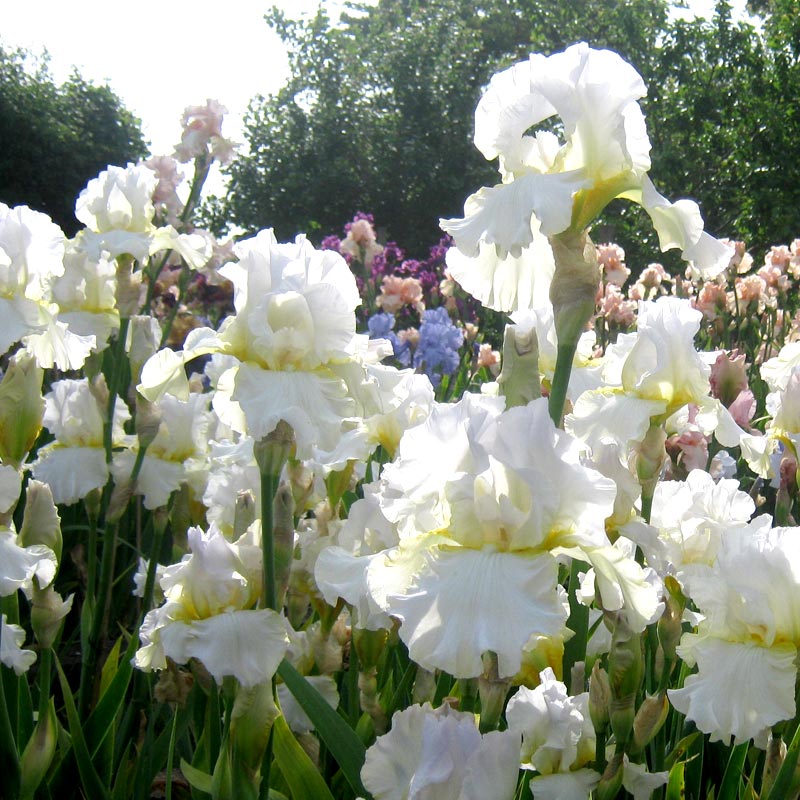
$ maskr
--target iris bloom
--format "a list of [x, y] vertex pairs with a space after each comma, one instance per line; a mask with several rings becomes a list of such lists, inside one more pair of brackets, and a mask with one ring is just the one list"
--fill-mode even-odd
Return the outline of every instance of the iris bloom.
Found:
[[[104, 442], [104, 421], [107, 410], [102, 396], [108, 394], [103, 381], [93, 390], [87, 378], [79, 379], [65, 379], [54, 383], [51, 390], [45, 397], [44, 425], [56, 439], [38, 450], [38, 456], [31, 469], [34, 477], [50, 485], [55, 503], [72, 504], [85, 497], [93, 490], [103, 487], [108, 481], [109, 473]], [[112, 429], [112, 445], [117, 448], [129, 446], [134, 438], [125, 433], [124, 425], [131, 417], [125, 402], [116, 398]]]
[[625, 607], [641, 630], [659, 609], [657, 588], [649, 584], [643, 569], [610, 546], [603, 523], [613, 510], [615, 484], [581, 462], [582, 445], [552, 424], [544, 398], [502, 413], [502, 400], [466, 394], [458, 404], [435, 406], [426, 422], [408, 431], [401, 441], [397, 460], [383, 470], [380, 500], [382, 513], [395, 524], [400, 544], [370, 561], [365, 580], [375, 602], [388, 614], [402, 620], [400, 634], [415, 661], [428, 669], [442, 669], [462, 679], [482, 674], [481, 654], [489, 650], [497, 654], [500, 676], [511, 677], [521, 670], [523, 650], [532, 636], [561, 641], [568, 613], [558, 583], [558, 555], [590, 561], [598, 571], [598, 587], [605, 609]]
[[153, 198], [158, 182], [157, 173], [143, 164], [128, 164], [127, 167], [110, 166], [87, 184], [76, 201], [75, 215], [87, 228], [78, 236], [78, 246], [84, 248], [90, 259], [98, 262], [105, 252], [113, 258], [128, 254], [140, 262], [158, 251], [172, 249], [179, 253], [192, 268], [198, 269], [208, 261], [211, 255], [209, 245], [201, 236], [180, 234], [171, 226], [157, 227], [154, 223], [155, 210]]
[[377, 800], [403, 800], [407, 798], [440, 798], [444, 800], [480, 800], [491, 797], [500, 800], [511, 800], [514, 796], [518, 776], [520, 737], [518, 733], [510, 730], [479, 734], [473, 714], [455, 711], [445, 704], [435, 710], [427, 703], [421, 706], [415, 704], [393, 714], [391, 731], [379, 738], [368, 750], [361, 775], [364, 785]]
[[288, 643], [284, 622], [277, 613], [269, 609], [256, 609], [255, 605], [261, 594], [262, 566], [259, 538], [252, 529], [234, 543], [228, 542], [213, 523], [207, 533], [198, 528], [190, 528], [188, 534], [190, 553], [180, 562], [164, 569], [160, 582], [165, 598], [164, 604], [148, 612], [141, 626], [140, 635], [141, 646], [134, 658], [135, 666], [146, 671], [165, 669], [167, 656], [180, 665], [196, 657], [219, 683], [225, 675], [236, 677], [243, 686], [254, 686], [271, 679], [284, 656]]
[[800, 583], [797, 566], [800, 561], [800, 530], [796, 528], [770, 528], [771, 518], [762, 516], [748, 525], [726, 531], [713, 566], [697, 565], [688, 571], [688, 593], [704, 616], [695, 633], [684, 633], [677, 652], [690, 666], [697, 665], [698, 671], [687, 678], [683, 688], [668, 691], [673, 705], [714, 741], [730, 742], [732, 736], [738, 744], [754, 737], [758, 746], [765, 747], [769, 729], [777, 723], [795, 717], [796, 662], [800, 643]]
[[[484, 187], [466, 200], [464, 218], [441, 220], [441, 227], [453, 236], [457, 247], [448, 251], [447, 262], [452, 276], [483, 303], [504, 312], [525, 308], [531, 293], [530, 282], [536, 261], [546, 261], [547, 238], [568, 231], [582, 233], [613, 198], [622, 197], [640, 204], [653, 220], [662, 250], [675, 248], [708, 279], [728, 266], [733, 251], [704, 232], [698, 205], [689, 199], [671, 203], [657, 192], [647, 174], [650, 167], [650, 144], [638, 100], [646, 95], [645, 83], [634, 68], [613, 52], [579, 43], [548, 57], [536, 54], [493, 77], [475, 112], [475, 144], [488, 160], [499, 158], [500, 184]], [[548, 130], [527, 132], [557, 116], [564, 141]]]
[[573, 412], [564, 420], [567, 430], [594, 448], [604, 441], [614, 441], [625, 452], [630, 442], [641, 442], [654, 419], [663, 421], [691, 403], [699, 407], [698, 421], [703, 422], [705, 434], [715, 431], [718, 441], [725, 446], [738, 446], [742, 432], [723, 405], [710, 397], [709, 368], [693, 344], [703, 315], [686, 300], [664, 296], [656, 301], [640, 301], [637, 333], [619, 336], [616, 344], [609, 348], [602, 374], [605, 386], [584, 392], [576, 401]]
[[361, 302], [354, 278], [343, 258], [332, 251], [316, 251], [303, 235], [290, 244], [278, 244], [271, 229], [237, 245], [238, 264], [228, 264], [219, 271], [234, 284], [235, 315], [225, 319], [218, 333], [208, 328], [196, 328], [187, 337], [183, 351], [162, 350], [145, 364], [138, 390], [153, 403], [167, 392], [186, 400], [189, 387], [183, 365], [198, 355], [215, 353], [216, 390], [212, 405], [223, 423], [258, 440], [273, 430], [282, 418], [295, 430], [299, 457], [311, 457], [315, 447], [327, 453], [336, 447], [343, 432], [343, 419], [365, 417], [368, 411], [354, 397], [356, 390], [366, 379], [365, 362], [374, 362], [391, 352], [384, 340], [371, 341], [355, 332], [355, 307]]
[[46, 215], [23, 206], [12, 208], [0, 203], [0, 354], [6, 353], [14, 343], [21, 341], [40, 367], [49, 368], [55, 366], [62, 370], [79, 369], [95, 345], [95, 336], [77, 336], [58, 316], [58, 307], [53, 301], [53, 282], [64, 273], [65, 238], [60, 228]]

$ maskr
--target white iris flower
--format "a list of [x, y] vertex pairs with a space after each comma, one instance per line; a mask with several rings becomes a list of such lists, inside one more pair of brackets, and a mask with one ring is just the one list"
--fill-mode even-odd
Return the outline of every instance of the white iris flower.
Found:
[[[662, 250], [675, 248], [708, 279], [728, 266], [733, 250], [705, 233], [697, 204], [687, 199], [672, 204], [657, 192], [647, 174], [650, 167], [650, 145], [639, 101], [647, 92], [643, 81], [634, 68], [613, 52], [579, 43], [548, 57], [536, 54], [493, 77], [475, 112], [475, 144], [488, 160], [499, 158], [501, 184], [482, 188], [466, 200], [464, 218], [441, 220], [441, 227], [453, 236], [457, 247], [448, 251], [447, 262], [452, 276], [484, 304], [502, 311], [525, 309], [535, 291], [530, 285], [538, 264], [546, 269], [552, 258], [546, 238], [569, 230], [582, 233], [613, 198], [622, 197], [640, 204], [653, 220]], [[554, 117], [559, 118], [564, 141], [548, 130], [529, 131]]]

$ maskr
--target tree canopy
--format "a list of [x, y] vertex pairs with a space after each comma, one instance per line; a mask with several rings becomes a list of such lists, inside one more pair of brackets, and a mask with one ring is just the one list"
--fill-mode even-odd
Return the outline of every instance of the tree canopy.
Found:
[[143, 138], [140, 122], [126, 107], [108, 85], [98, 86], [86, 80], [76, 71], [61, 86], [55, 82], [48, 68], [46, 58], [38, 63], [25, 51], [0, 47], [0, 201], [12, 206], [23, 204], [48, 214], [70, 235], [80, 227], [74, 215], [75, 199], [87, 182], [110, 164], [123, 164], [147, 155], [148, 148]]
[[[289, 83], [274, 96], [253, 98], [245, 124], [250, 152], [232, 164], [229, 194], [222, 209], [229, 220], [251, 232], [270, 225], [284, 239], [302, 230], [316, 236], [336, 230], [358, 210], [371, 211], [390, 237], [421, 253], [438, 238], [438, 217], [460, 215], [465, 197], [481, 185], [497, 182], [496, 166], [485, 161], [472, 143], [474, 108], [491, 75], [534, 51], [552, 53], [578, 40], [617, 51], [640, 71], [650, 91], [642, 102], [653, 147], [651, 176], [660, 190], [672, 198], [691, 197], [699, 202], [712, 234], [743, 239], [756, 248], [795, 237], [800, 230], [797, 211], [800, 189], [793, 146], [800, 132], [797, 25], [784, 11], [788, 0], [759, 0], [758, 10], [767, 17], [763, 30], [732, 18], [728, 4], [719, 1], [714, 19], [685, 21], [671, 16], [669, 0], [613, 0], [600, 4], [586, 0], [485, 0], [478, 4], [462, 0], [381, 0], [376, 4], [351, 4], [336, 25], [321, 10], [312, 18], [295, 22], [274, 8], [266, 18], [288, 47], [291, 71]], [[602, 231], [617, 237], [632, 257], [651, 260], [657, 243], [638, 209], [614, 205], [604, 217]]]

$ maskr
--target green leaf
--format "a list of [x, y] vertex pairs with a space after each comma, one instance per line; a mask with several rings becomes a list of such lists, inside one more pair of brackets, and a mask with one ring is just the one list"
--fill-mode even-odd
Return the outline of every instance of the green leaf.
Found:
[[334, 800], [323, 778], [309, 757], [299, 744], [287, 725], [284, 717], [280, 714], [273, 724], [273, 749], [275, 760], [290, 788], [293, 800]]
[[791, 796], [791, 789], [794, 788], [794, 780], [796, 768], [800, 754], [800, 725], [798, 725], [788, 749], [784, 760], [767, 797], [767, 800], [780, 800], [782, 798]]
[[[678, 762], [686, 760], [684, 757], [696, 741], [701, 735], [699, 731], [695, 731], [679, 741], [665, 759], [665, 767], [670, 768]], [[695, 758], [696, 756], [691, 757]]]
[[33, 732], [26, 746], [20, 762], [21, 770], [21, 783], [20, 796], [24, 798], [33, 797], [34, 793], [44, 778], [50, 766], [56, 751], [58, 736], [58, 725], [54, 702], [51, 697], [46, 706], [46, 713], [39, 718]]
[[[89, 716], [84, 729], [84, 735], [93, 758], [95, 756], [112, 727], [118, 713], [122, 707], [133, 671], [132, 659], [136, 649], [137, 640], [136, 636], [131, 636], [127, 650], [94, 709]], [[115, 651], [113, 649], [103, 669], [103, 677], [108, 676], [106, 671]], [[101, 677], [101, 686], [106, 682]]]
[[180, 769], [184, 776], [193, 788], [210, 795], [212, 791], [212, 776], [205, 772], [194, 767], [184, 759], [180, 760]]
[[364, 745], [344, 720], [321, 696], [289, 662], [284, 659], [277, 672], [314, 725], [317, 733], [339, 765], [347, 781], [358, 796], [365, 798], [370, 797], [361, 783], [360, 772], [366, 758], [366, 749]]
[[119, 764], [115, 781], [112, 793], [112, 800], [127, 800], [130, 796], [130, 788], [133, 783], [135, 769], [134, 771], [135, 756], [131, 757], [131, 752], [134, 747], [134, 741], [129, 741], [126, 746]]
[[684, 762], [678, 762], [670, 770], [667, 784], [665, 800], [685, 800], [686, 796], [684, 773]]
[[69, 730], [72, 740], [72, 745], [83, 787], [87, 796], [93, 798], [102, 798], [108, 800], [109, 796], [105, 787], [93, 766], [71, 689], [58, 659], [54, 654], [55, 663], [57, 670], [66, 708]]
[[19, 785], [20, 775], [20, 762], [12, 727], [8, 712], [5, 688], [2, 680], [9, 671], [0, 666], [0, 771], [10, 796], [14, 796]]
[[718, 796], [719, 800], [735, 800], [738, 796], [743, 773], [743, 769], [749, 747], [749, 739], [748, 741], [735, 746], [731, 751], [719, 791]]

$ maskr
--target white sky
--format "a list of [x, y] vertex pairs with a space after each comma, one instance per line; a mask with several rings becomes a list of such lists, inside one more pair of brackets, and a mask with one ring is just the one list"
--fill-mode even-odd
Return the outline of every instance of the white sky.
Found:
[[[288, 77], [287, 59], [280, 41], [263, 20], [264, 12], [274, 4], [284, 9], [291, 18], [314, 13], [320, 0], [193, 0], [165, 0], [132, 4], [118, 0], [7, 0], [3, 9], [0, 41], [4, 46], [23, 47], [38, 54], [45, 47], [51, 55], [51, 69], [57, 81], [65, 80], [74, 64], [85, 79], [100, 83], [108, 82], [130, 110], [142, 120], [145, 138], [150, 140], [153, 154], [170, 154], [180, 137], [180, 116], [187, 105], [203, 105], [208, 97], [217, 99], [230, 110], [222, 133], [236, 141], [243, 141], [241, 121], [249, 100], [258, 93], [266, 95], [277, 90]], [[689, 0], [693, 12], [708, 14], [713, 10], [714, 0]], [[341, 0], [321, 0], [334, 19], [343, 4]], [[217, 177], [208, 188], [217, 193], [222, 187]], [[736, 0], [733, 6], [743, 6], [745, 0]]]

